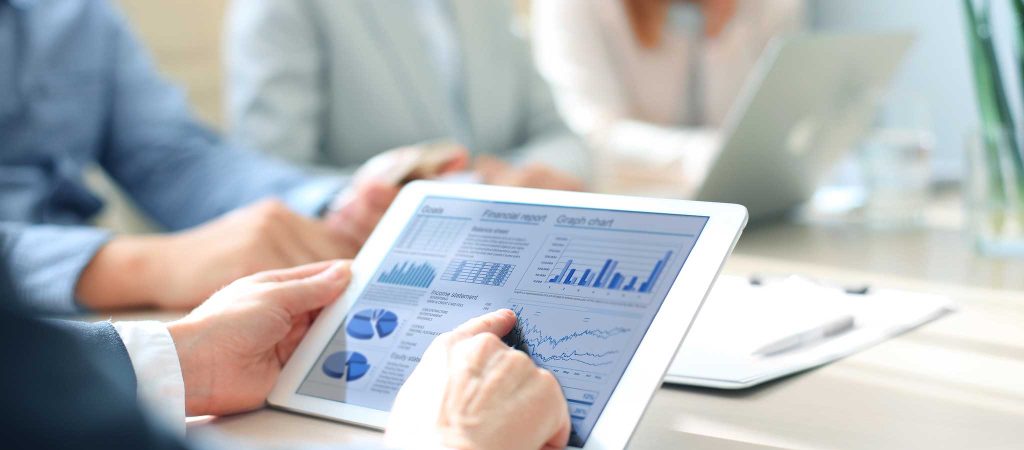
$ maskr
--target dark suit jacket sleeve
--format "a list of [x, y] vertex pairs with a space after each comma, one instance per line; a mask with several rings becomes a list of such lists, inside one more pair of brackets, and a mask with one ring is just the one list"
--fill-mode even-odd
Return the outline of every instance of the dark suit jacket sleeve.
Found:
[[110, 322], [98, 322], [94, 323], [66, 320], [51, 320], [45, 320], [57, 330], [66, 334], [74, 339], [78, 345], [101, 357], [104, 364], [98, 368], [104, 372], [106, 376], [117, 381], [119, 388], [125, 390], [125, 394], [134, 398], [137, 391], [137, 381], [130, 357], [124, 344], [116, 330]]
[[[0, 383], [0, 444], [4, 449], [137, 449], [172, 450], [188, 448], [178, 438], [147, 420], [136, 400], [136, 380], [129, 356], [117, 332], [110, 323], [87, 323], [38, 319], [29, 315], [17, 301], [4, 259], [0, 258]], [[0, 247], [8, 237], [0, 228]]]
[[0, 433], [5, 448], [22, 449], [76, 448], [81, 449], [185, 449], [185, 444], [147, 419], [136, 402], [134, 374], [127, 353], [110, 323], [88, 324], [46, 321], [21, 315], [6, 308], [0, 311], [0, 354], [4, 367], [0, 374], [0, 388], [3, 400], [0, 404]]

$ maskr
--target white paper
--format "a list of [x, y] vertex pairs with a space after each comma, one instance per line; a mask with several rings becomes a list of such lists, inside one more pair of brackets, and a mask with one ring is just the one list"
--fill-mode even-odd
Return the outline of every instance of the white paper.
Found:
[[[761, 287], [750, 286], [744, 277], [722, 277], [712, 290], [689, 335], [683, 343], [665, 378], [666, 382], [700, 386], [733, 389], [744, 388], [839, 359], [933, 320], [954, 309], [951, 300], [943, 296], [895, 290], [875, 290], [866, 295], [847, 294], [838, 289], [795, 278]], [[775, 338], [844, 314], [854, 315], [854, 329], [817, 343], [771, 356], [753, 356], [753, 351]]]

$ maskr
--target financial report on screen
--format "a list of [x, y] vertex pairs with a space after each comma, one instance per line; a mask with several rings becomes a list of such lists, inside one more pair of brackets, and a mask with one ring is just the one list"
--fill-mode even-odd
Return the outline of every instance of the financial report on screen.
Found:
[[584, 444], [706, 224], [708, 217], [482, 201], [428, 196], [413, 215], [298, 389], [298, 393], [388, 411], [402, 383], [410, 374], [433, 338], [482, 313], [504, 308], [513, 310], [519, 321], [509, 337], [537, 363], [555, 374], [565, 395], [573, 425], [572, 446]]

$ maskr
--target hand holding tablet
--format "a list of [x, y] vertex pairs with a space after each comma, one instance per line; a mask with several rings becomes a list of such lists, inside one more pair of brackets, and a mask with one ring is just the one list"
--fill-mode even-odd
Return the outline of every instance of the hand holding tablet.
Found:
[[[518, 318], [505, 340], [558, 380], [572, 427], [568, 445], [586, 448], [622, 447], [627, 442], [747, 219], [742, 206], [488, 186], [414, 182], [401, 192], [353, 263], [351, 288], [321, 314], [289, 362], [268, 400], [274, 406], [383, 429], [392, 407], [405, 407], [395, 399], [404, 383], [428, 383], [418, 390], [443, 395], [448, 384], [413, 374], [421, 360], [430, 365], [430, 344], [466, 321], [488, 312], [509, 308]], [[509, 420], [544, 406], [508, 401]]]

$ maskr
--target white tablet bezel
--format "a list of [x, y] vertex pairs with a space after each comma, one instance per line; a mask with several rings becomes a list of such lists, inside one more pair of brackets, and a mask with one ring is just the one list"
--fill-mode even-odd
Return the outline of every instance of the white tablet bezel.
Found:
[[300, 385], [346, 316], [351, 307], [425, 197], [431, 196], [540, 205], [701, 216], [709, 218], [690, 254], [596, 423], [583, 449], [620, 448], [626, 445], [667, 370], [701, 305], [747, 221], [746, 209], [740, 205], [514, 188], [419, 181], [406, 186], [384, 216], [354, 261], [352, 267], [353, 279], [346, 293], [322, 312], [283, 369], [278, 381], [268, 398], [270, 405], [302, 413], [379, 429], [386, 425], [387, 412], [296, 393]]

